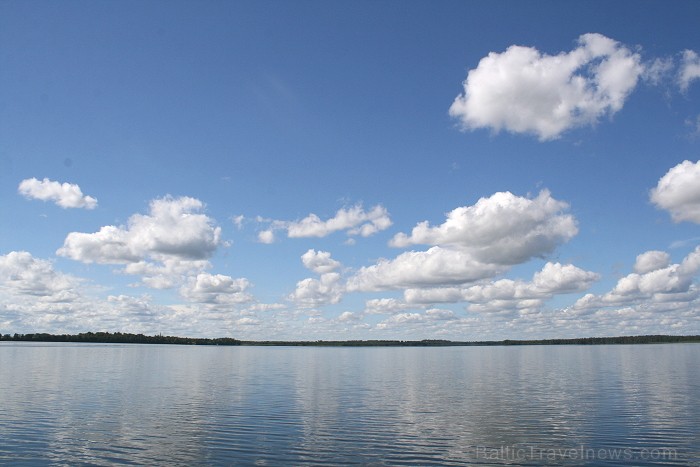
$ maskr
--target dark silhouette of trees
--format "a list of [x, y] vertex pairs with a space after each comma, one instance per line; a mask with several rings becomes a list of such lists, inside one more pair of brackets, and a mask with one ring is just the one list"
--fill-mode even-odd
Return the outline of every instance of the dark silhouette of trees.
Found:
[[645, 335], [641, 336], [595, 337], [565, 339], [478, 341], [454, 341], [427, 339], [419, 341], [387, 340], [309, 341], [243, 341], [232, 338], [194, 338], [158, 335], [152, 336], [147, 336], [143, 334], [98, 332], [88, 332], [73, 335], [67, 334], [56, 335], [45, 333], [17, 334], [0, 334], [0, 341], [57, 342], [90, 343], [118, 343], [197, 345], [224, 345], [293, 346], [394, 347], [486, 346], [541, 345], [569, 345], [634, 344], [700, 342], [700, 336]]

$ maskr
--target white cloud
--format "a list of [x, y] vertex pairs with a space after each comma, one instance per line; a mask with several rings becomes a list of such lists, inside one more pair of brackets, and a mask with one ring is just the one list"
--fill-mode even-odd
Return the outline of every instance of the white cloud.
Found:
[[426, 251], [411, 251], [403, 253], [393, 260], [381, 259], [374, 265], [362, 268], [354, 275], [348, 279], [347, 287], [349, 291], [377, 291], [391, 289], [431, 287], [448, 284], [461, 284], [493, 276], [506, 269], [503, 265], [487, 264], [474, 260], [471, 255], [462, 251], [443, 248], [436, 246]]
[[275, 239], [275, 235], [273, 230], [263, 230], [265, 231], [260, 231], [258, 234], [258, 241], [261, 243], [266, 244], [270, 244], [274, 243]]
[[166, 289], [174, 287], [178, 285], [182, 282], [183, 278], [195, 275], [211, 266], [208, 260], [183, 260], [176, 258], [163, 258], [158, 262], [140, 261], [126, 264], [121, 272], [125, 274], [141, 276], [143, 284], [151, 288], [158, 289]]
[[643, 303], [653, 304], [654, 303], [687, 302], [695, 299], [697, 294], [693, 287], [693, 281], [700, 268], [700, 246], [688, 254], [680, 264], [668, 264], [668, 256], [664, 256], [663, 252], [651, 251], [639, 255], [635, 264], [635, 270], [639, 271], [628, 275], [620, 279], [611, 291], [601, 296], [588, 294], [577, 301], [573, 309], [590, 309], [622, 305], [631, 306]]
[[653, 251], [648, 251], [637, 256], [634, 268], [635, 273], [642, 274], [648, 273], [660, 269], [668, 267], [670, 263], [670, 256], [667, 252], [652, 250]]
[[45, 178], [41, 181], [35, 178], [30, 178], [22, 181], [19, 185], [18, 192], [28, 199], [36, 199], [44, 201], [52, 201], [62, 208], [77, 208], [94, 209], [97, 205], [97, 199], [90, 196], [85, 196], [77, 184], [62, 183]]
[[317, 215], [313, 213], [298, 221], [286, 221], [265, 219], [258, 217], [258, 222], [269, 222], [271, 225], [269, 229], [262, 232], [257, 237], [263, 243], [271, 243], [274, 239], [274, 230], [286, 230], [288, 238], [309, 238], [313, 237], [320, 238], [325, 237], [337, 231], [344, 231], [350, 236], [357, 236], [368, 237], [391, 226], [392, 222], [386, 209], [379, 204], [366, 212], [360, 203], [352, 207], [339, 209], [331, 219], [323, 220]]
[[244, 291], [250, 286], [249, 280], [243, 278], [235, 279], [229, 276], [218, 274], [200, 273], [195, 277], [191, 277], [186, 284], [181, 287], [180, 292], [182, 296], [193, 302], [213, 304], [238, 304], [252, 301], [252, 296]]
[[262, 312], [267, 312], [281, 310], [288, 308], [285, 304], [277, 303], [256, 303], [246, 308], [249, 310], [255, 312], [259, 311]]
[[467, 287], [444, 287], [417, 289], [408, 289], [404, 291], [404, 300], [410, 304], [427, 304], [469, 302], [469, 311], [502, 311], [507, 310], [540, 307], [544, 301], [556, 295], [583, 291], [600, 278], [598, 274], [584, 270], [570, 264], [564, 264], [547, 262], [542, 269], [534, 274], [532, 281], [526, 282], [521, 280], [501, 279], [496, 281], [481, 283]]
[[690, 129], [690, 134], [691, 138], [695, 138], [700, 137], [700, 114], [695, 117], [686, 119], [685, 123]]
[[700, 56], [695, 52], [691, 50], [684, 50], [681, 62], [681, 68], [679, 74], [679, 82], [681, 90], [685, 92], [688, 88], [691, 82], [697, 79], [700, 79]]
[[287, 298], [301, 307], [310, 308], [328, 304], [334, 304], [339, 302], [343, 296], [344, 288], [340, 280], [340, 274], [334, 272], [330, 272], [321, 275], [319, 279], [311, 278], [304, 279], [298, 282], [295, 291]]
[[360, 314], [348, 311], [345, 311], [338, 316], [337, 320], [340, 322], [352, 322], [361, 320], [362, 316]]
[[342, 265], [339, 262], [332, 259], [330, 252], [318, 251], [310, 249], [300, 257], [305, 267], [320, 275], [319, 279], [313, 278], [307, 278], [297, 282], [295, 291], [286, 298], [302, 308], [311, 308], [323, 305], [339, 303], [345, 291], [345, 287], [341, 282], [341, 275], [334, 271]]
[[650, 200], [659, 207], [669, 211], [674, 222], [689, 221], [700, 224], [700, 161], [694, 163], [687, 160], [672, 168], [660, 179], [656, 187], [650, 191]]
[[306, 268], [318, 274], [322, 274], [334, 271], [341, 266], [339, 262], [331, 258], [331, 252], [319, 251], [311, 249], [304, 253], [301, 258], [303, 263]]
[[300, 221], [289, 223], [287, 228], [289, 238], [315, 237], [324, 237], [336, 231], [347, 230], [349, 235], [359, 235], [366, 237], [387, 228], [392, 224], [386, 209], [379, 205], [366, 212], [361, 205], [356, 205], [350, 208], [338, 210], [333, 218], [323, 221], [315, 214], [311, 214]]
[[512, 46], [502, 53], [491, 52], [488, 56], [481, 59], [476, 69], [470, 70], [464, 84], [464, 93], [457, 97], [450, 108], [450, 115], [460, 119], [464, 129], [490, 128], [497, 132], [503, 129], [516, 133], [534, 133], [542, 141], [558, 138], [565, 130], [596, 123], [600, 117], [613, 114], [621, 109], [626, 98], [635, 87], [643, 69], [639, 56], [617, 42], [599, 34], [584, 34], [578, 38], [579, 47], [571, 51], [553, 55], [544, 54], [532, 47]]
[[425, 312], [425, 314], [428, 319], [441, 321], [448, 320], [453, 320], [458, 318], [453, 311], [449, 310], [442, 309], [438, 309], [434, 308], [435, 309], [430, 309]]
[[0, 290], [14, 296], [22, 296], [29, 299], [55, 303], [73, 301], [80, 296], [78, 291], [82, 281], [72, 276], [54, 271], [51, 261], [34, 258], [30, 253], [23, 251], [14, 251], [0, 257]]
[[670, 57], [664, 58], [657, 58], [645, 66], [642, 77], [648, 84], [657, 85], [667, 81], [674, 71], [676, 66], [674, 59]]
[[245, 216], [243, 215], [239, 215], [232, 218], [232, 221], [238, 230], [242, 229], [244, 221], [245, 221]]
[[221, 228], [215, 226], [212, 219], [200, 212], [204, 206], [202, 202], [196, 199], [187, 197], [173, 198], [169, 196], [151, 201], [149, 215], [136, 214], [130, 217], [126, 226], [104, 226], [97, 233], [70, 232], [56, 254], [86, 263], [115, 264], [126, 264], [124, 273], [144, 275], [146, 284], [159, 288], [170, 287], [179, 282], [182, 274], [190, 274], [208, 267], [209, 263], [207, 260], [221, 243]]
[[599, 274], [581, 269], [571, 264], [563, 265], [559, 263], [555, 263], [547, 262], [541, 271], [537, 272], [533, 277], [532, 286], [536, 294], [542, 294], [550, 296], [556, 294], [580, 292], [589, 288], [592, 283], [600, 279]]
[[548, 190], [544, 190], [534, 199], [516, 196], [508, 192], [499, 192], [488, 198], [481, 198], [475, 205], [460, 207], [448, 213], [446, 221], [441, 225], [432, 228], [427, 221], [418, 224], [409, 235], [402, 233], [396, 235], [391, 241], [391, 245], [397, 247], [419, 244], [452, 246], [467, 252], [474, 260], [482, 263], [510, 265], [521, 263], [533, 257], [538, 257], [551, 253], [556, 247], [572, 238], [578, 232], [574, 217], [562, 212], [569, 208], [566, 203], [553, 199]]
[[424, 304], [447, 303], [455, 303], [464, 301], [464, 295], [462, 289], [458, 287], [439, 287], [435, 288], [409, 288], [404, 290], [404, 300], [410, 304]]
[[[374, 265], [361, 268], [347, 282], [347, 291], [375, 291], [391, 289], [411, 289], [442, 288], [461, 285], [492, 277], [534, 257], [543, 257], [574, 236], [578, 231], [573, 216], [562, 213], [569, 205], [551, 197], [548, 191], [544, 190], [534, 199], [515, 196], [509, 192], [497, 193], [488, 198], [482, 198], [475, 205], [460, 207], [448, 213], [446, 221], [441, 225], [432, 228], [426, 220], [414, 227], [410, 235], [399, 233], [390, 242], [390, 246], [401, 247], [418, 244], [434, 245], [426, 251], [408, 251], [391, 260], [382, 258]], [[405, 300], [417, 303], [429, 303], [421, 293], [411, 290], [406, 293]], [[449, 294], [454, 298], [454, 291], [441, 291], [436, 294]], [[446, 298], [436, 297], [441, 302]]]
[[417, 313], [399, 313], [391, 316], [385, 320], [381, 322], [376, 325], [377, 329], [383, 330], [384, 329], [388, 329], [394, 327], [416, 324], [425, 322], [426, 318], [423, 314]]
[[381, 298], [379, 299], [371, 299], [366, 301], [364, 313], [369, 314], [392, 314], [410, 308], [414, 307], [394, 298]]

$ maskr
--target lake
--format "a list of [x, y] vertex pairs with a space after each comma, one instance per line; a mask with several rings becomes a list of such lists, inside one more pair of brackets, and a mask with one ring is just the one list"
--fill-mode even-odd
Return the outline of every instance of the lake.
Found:
[[403, 348], [235, 347], [114, 344], [15, 343], [0, 343], [0, 464], [25, 465], [342, 465], [700, 465], [700, 344]]

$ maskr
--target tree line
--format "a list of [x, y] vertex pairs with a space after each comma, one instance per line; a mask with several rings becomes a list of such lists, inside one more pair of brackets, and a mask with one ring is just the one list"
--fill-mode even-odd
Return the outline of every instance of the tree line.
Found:
[[232, 338], [195, 338], [157, 335], [149, 336], [143, 334], [99, 332], [87, 332], [76, 334], [51, 334], [47, 333], [13, 334], [0, 334], [0, 341], [49, 342], [96, 343], [174, 344], [183, 345], [216, 345], [301, 346], [356, 347], [424, 347], [459, 346], [502, 346], [525, 345], [595, 345], [700, 342], [700, 335], [679, 336], [667, 335], [654, 335], [553, 339], [485, 341], [455, 341], [435, 339], [426, 339], [418, 341], [406, 340], [364, 340], [326, 341], [322, 340], [312, 341], [245, 341]]
[[150, 336], [142, 334], [125, 333], [117, 332], [113, 333], [105, 332], [87, 332], [78, 334], [62, 334], [58, 335], [45, 333], [19, 334], [15, 333], [14, 335], [6, 334], [0, 336], [0, 340], [7, 341], [54, 342], [93, 343], [126, 343], [149, 344], [169, 344], [192, 345], [240, 345], [241, 341], [231, 338], [196, 338], [156, 335]]

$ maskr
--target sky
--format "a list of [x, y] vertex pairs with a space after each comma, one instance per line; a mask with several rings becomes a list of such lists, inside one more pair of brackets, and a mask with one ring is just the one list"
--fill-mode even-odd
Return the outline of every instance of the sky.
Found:
[[0, 15], [0, 333], [72, 333], [100, 331], [263, 340], [404, 339], [497, 340], [655, 334], [700, 334], [700, 3], [695, 1], [381, 1], [25, 1], [1, 0]]

